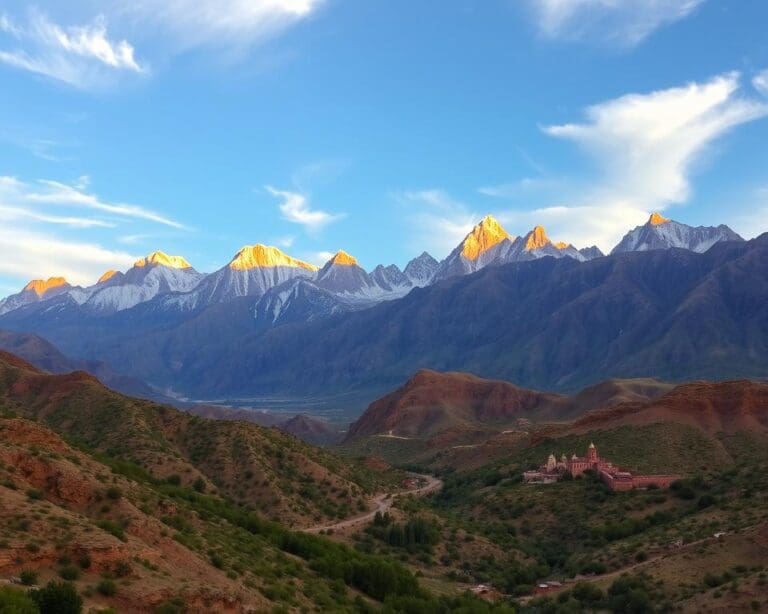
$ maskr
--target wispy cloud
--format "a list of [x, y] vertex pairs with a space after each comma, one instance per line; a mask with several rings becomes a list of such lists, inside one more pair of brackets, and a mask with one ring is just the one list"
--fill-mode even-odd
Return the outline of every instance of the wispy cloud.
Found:
[[106, 19], [99, 15], [89, 24], [64, 27], [53, 22], [42, 12], [31, 10], [27, 22], [18, 24], [5, 14], [0, 20], [0, 33], [6, 35], [0, 39], [0, 62], [16, 68], [45, 76], [79, 88], [86, 88], [99, 84], [112, 73], [118, 71], [137, 73], [145, 72], [146, 68], [137, 62], [133, 46], [125, 40], [111, 40], [108, 35]]
[[[706, 81], [643, 94], [630, 94], [586, 108], [584, 122], [544, 127], [546, 135], [575, 142], [596, 164], [597, 175], [586, 179], [539, 177], [477, 189], [481, 195], [510, 201], [530, 191], [537, 191], [538, 201], [552, 203], [536, 207], [495, 207], [492, 211], [458, 201], [442, 190], [403, 191], [396, 198], [408, 207], [408, 224], [417, 244], [427, 245], [440, 256], [457, 244], [468, 230], [487, 213], [493, 213], [512, 234], [522, 234], [538, 223], [546, 226], [551, 239], [571, 242], [579, 247], [597, 245], [605, 251], [610, 250], [628, 229], [646, 221], [650, 212], [688, 201], [691, 197], [694, 172], [713, 144], [736, 127], [768, 115], [768, 102], [745, 91], [740, 74], [728, 73]], [[562, 193], [558, 196], [546, 193], [555, 188]], [[759, 91], [759, 77], [752, 84]]]
[[7, 222], [23, 220], [29, 220], [49, 224], [67, 226], [73, 228], [113, 228], [117, 225], [103, 220], [70, 216], [61, 216], [51, 215], [19, 207], [7, 206], [0, 204], [0, 220]]
[[690, 192], [689, 176], [693, 166], [709, 145], [735, 127], [768, 114], [768, 103], [740, 95], [740, 76], [736, 73], [729, 73], [704, 82], [643, 94], [631, 94], [590, 107], [586, 111], [586, 122], [545, 127], [545, 132], [551, 136], [574, 141], [596, 160], [604, 174], [606, 184], [602, 191], [647, 208], [659, 208], [687, 200]]
[[753, 87], [765, 96], [768, 96], [768, 69], [762, 71], [755, 76], [752, 81]]
[[23, 231], [3, 225], [0, 229], [0, 273], [21, 279], [44, 278], [55, 276], [64, 276], [71, 283], [84, 285], [94, 283], [103, 272], [109, 269], [128, 269], [137, 257], [123, 252], [106, 249], [96, 244], [85, 242], [68, 241], [39, 232]]
[[573, 40], [601, 40], [624, 47], [638, 44], [659, 28], [671, 24], [692, 14], [706, 0], [529, 0], [540, 30], [546, 37]]
[[394, 195], [396, 202], [406, 209], [406, 219], [410, 245], [413, 251], [426, 250], [439, 258], [448, 254], [466, 235], [483, 216], [468, 205], [453, 198], [441, 189], [425, 189], [400, 192]]
[[[120, 249], [107, 248], [94, 241], [93, 237], [111, 236], [110, 241], [132, 245], [138, 241], [130, 240], [123, 241], [114, 236], [125, 224], [135, 228], [140, 221], [145, 229], [150, 223], [156, 228], [166, 228], [165, 232], [175, 232], [184, 226], [174, 220], [139, 206], [109, 203], [88, 191], [90, 180], [86, 175], [69, 184], [47, 180], [28, 182], [9, 176], [0, 176], [0, 274], [17, 277], [20, 283], [33, 277], [64, 276], [72, 283], [91, 284], [107, 269], [126, 269], [137, 257]], [[152, 235], [136, 233], [133, 238]]]
[[18, 182], [16, 188], [18, 197], [28, 204], [51, 205], [56, 205], [87, 209], [126, 218], [131, 218], [149, 221], [177, 229], [187, 229], [183, 224], [159, 213], [134, 204], [114, 203], [103, 201], [97, 196], [86, 191], [87, 183], [79, 182], [73, 185], [51, 180], [39, 180], [33, 185]]
[[538, 177], [532, 178], [528, 176], [517, 181], [493, 185], [485, 186], [478, 188], [478, 192], [483, 195], [495, 198], [511, 198], [537, 191], [539, 191], [553, 187], [555, 182], [549, 179]]
[[325, 0], [143, 0], [139, 2], [132, 0], [111, 1], [116, 13], [122, 13], [144, 23], [154, 24], [168, 36], [172, 36], [178, 45], [189, 47], [204, 45], [219, 47], [229, 47], [235, 45], [252, 45], [277, 34], [293, 24], [311, 15], [323, 4]]
[[308, 197], [302, 194], [283, 190], [279, 190], [270, 186], [266, 186], [266, 190], [272, 195], [283, 200], [279, 206], [283, 219], [292, 223], [298, 224], [302, 226], [309, 232], [317, 232], [329, 224], [344, 218], [344, 214], [334, 214], [321, 210], [316, 210], [311, 208]]
[[334, 252], [328, 251], [320, 251], [311, 253], [305, 255], [303, 259], [310, 263], [318, 266], [322, 266], [325, 264], [335, 255]]

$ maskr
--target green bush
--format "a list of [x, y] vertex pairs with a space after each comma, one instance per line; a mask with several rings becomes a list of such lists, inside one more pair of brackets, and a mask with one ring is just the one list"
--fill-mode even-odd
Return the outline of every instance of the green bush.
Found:
[[41, 614], [79, 614], [82, 612], [83, 602], [74, 585], [69, 582], [57, 582], [51, 581], [44, 588], [30, 592], [31, 599], [36, 602]]
[[3, 585], [0, 589], [0, 614], [39, 614], [40, 610], [37, 605], [30, 597], [20, 590]]
[[23, 570], [20, 574], [20, 580], [23, 585], [29, 586], [37, 584], [38, 576], [37, 572], [30, 570]]
[[117, 585], [113, 580], [109, 579], [102, 579], [97, 585], [96, 589], [101, 595], [108, 596], [114, 596], [117, 592]]
[[116, 537], [122, 541], [126, 541], [123, 527], [119, 524], [113, 521], [107, 520], [104, 520], [97, 522], [97, 526], [103, 530], [111, 534]]
[[61, 567], [59, 571], [59, 575], [62, 579], [70, 581], [76, 581], [80, 576], [80, 570], [76, 567], [72, 565], [66, 565]]

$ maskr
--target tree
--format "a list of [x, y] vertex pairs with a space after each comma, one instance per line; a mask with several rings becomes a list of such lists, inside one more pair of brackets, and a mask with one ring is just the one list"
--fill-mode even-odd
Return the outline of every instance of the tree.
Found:
[[0, 614], [38, 614], [40, 610], [32, 599], [23, 592], [11, 587], [0, 587]]
[[70, 582], [57, 582], [51, 581], [44, 588], [30, 592], [30, 595], [37, 605], [41, 614], [80, 614], [82, 611], [83, 601], [77, 591], [76, 587]]

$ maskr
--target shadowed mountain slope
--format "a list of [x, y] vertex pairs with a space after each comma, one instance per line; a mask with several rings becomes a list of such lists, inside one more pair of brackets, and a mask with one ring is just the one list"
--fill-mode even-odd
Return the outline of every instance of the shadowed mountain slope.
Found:
[[[313, 323], [280, 327], [261, 335], [244, 335], [235, 348], [217, 355], [215, 366], [203, 355], [189, 353], [172, 375], [186, 386], [207, 394], [316, 393], [354, 389], [370, 391], [372, 397], [398, 385], [418, 369], [461, 370], [516, 382], [523, 386], [549, 390], [573, 390], [608, 378], [649, 377], [676, 380], [765, 376], [768, 356], [768, 234], [750, 242], [720, 243], [704, 254], [673, 250], [621, 254], [582, 263], [567, 258], [538, 260], [485, 269], [477, 274], [445, 280], [427, 288], [418, 288], [399, 301]], [[135, 356], [142, 343], [123, 349]]]
[[300, 442], [290, 435], [244, 422], [207, 420], [186, 414], [170, 407], [123, 396], [106, 388], [94, 377], [83, 372], [60, 375], [46, 374], [13, 355], [0, 351], [0, 404], [26, 417], [41, 421], [72, 440], [139, 464], [161, 478], [175, 476], [185, 486], [198, 481], [209, 491], [217, 491], [237, 501], [250, 504], [285, 523], [302, 523], [311, 518], [343, 516], [363, 500], [367, 474], [329, 454]]
[[395, 437], [428, 439], [447, 432], [458, 434], [462, 429], [468, 431], [480, 429], [498, 430], [515, 423], [520, 419], [545, 420], [564, 420], [579, 416], [587, 411], [629, 402], [647, 401], [657, 397], [672, 389], [672, 385], [648, 379], [607, 381], [588, 388], [573, 396], [561, 395], [524, 389], [504, 381], [483, 379], [466, 373], [441, 373], [422, 369], [401, 387], [371, 404], [359, 419], [349, 428], [348, 441], [372, 435], [390, 435]]

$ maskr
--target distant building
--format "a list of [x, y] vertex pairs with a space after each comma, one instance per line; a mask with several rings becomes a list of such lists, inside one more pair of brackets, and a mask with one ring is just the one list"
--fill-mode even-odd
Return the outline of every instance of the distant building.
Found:
[[570, 459], [563, 454], [558, 461], [554, 454], [550, 454], [547, 460], [538, 470], [524, 472], [523, 479], [525, 483], [555, 483], [568, 473], [575, 478], [581, 476], [587, 470], [593, 471], [614, 491], [625, 491], [640, 488], [647, 488], [653, 485], [659, 488], [667, 488], [682, 476], [669, 474], [659, 475], [635, 475], [614, 465], [606, 459], [600, 457], [595, 445], [591, 442], [585, 457], [578, 457], [574, 454]]

